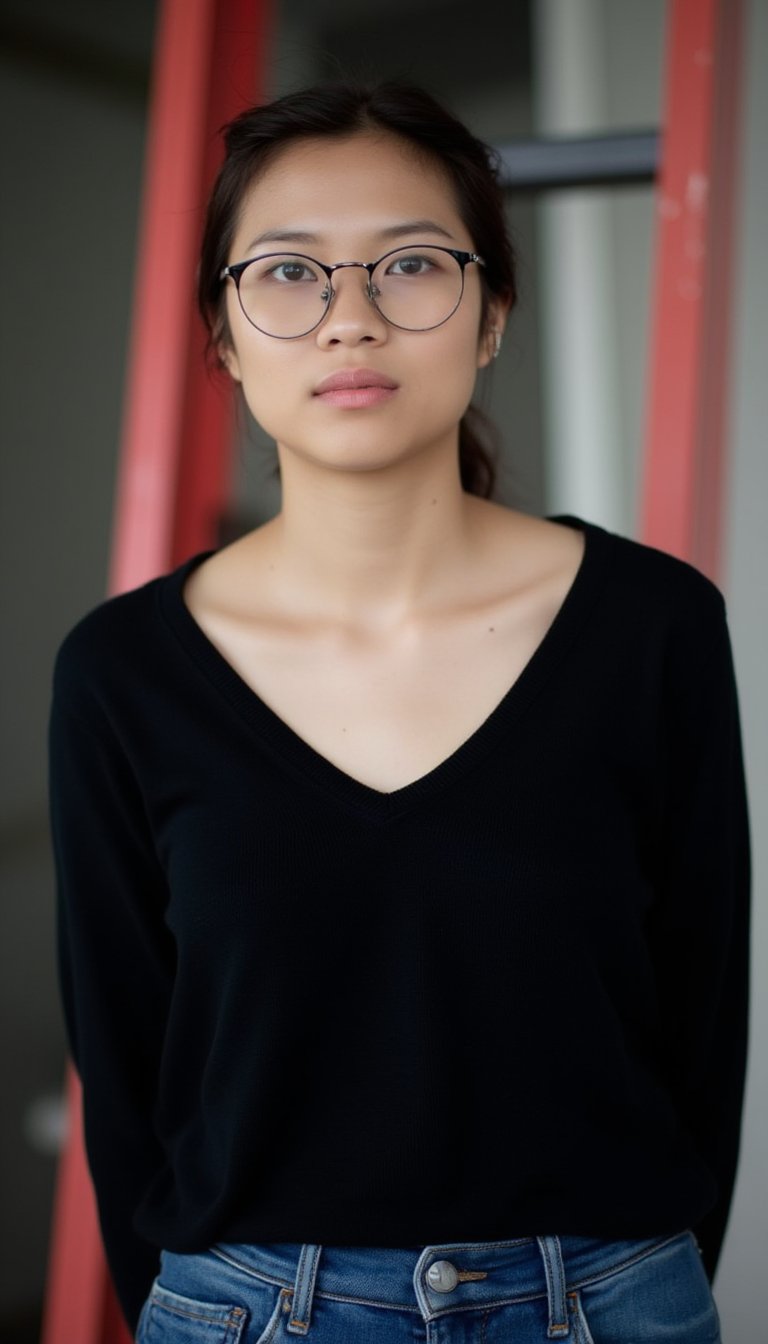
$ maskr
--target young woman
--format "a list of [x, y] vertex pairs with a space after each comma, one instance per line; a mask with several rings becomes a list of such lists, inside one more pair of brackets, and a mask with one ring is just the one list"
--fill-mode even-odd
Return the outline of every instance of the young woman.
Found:
[[736, 686], [723, 595], [700, 571], [676, 558], [570, 514], [541, 519], [491, 501], [492, 469], [468, 410], [478, 370], [495, 358], [515, 295], [514, 265], [490, 153], [464, 127], [417, 88], [322, 86], [246, 111], [226, 129], [227, 154], [209, 208], [198, 284], [215, 351], [278, 450], [283, 506], [270, 522], [86, 613], [62, 643], [56, 659], [50, 729], [51, 817], [59, 884], [61, 979], [71, 1048], [84, 1084], [86, 1139], [109, 1263], [127, 1319], [141, 1342], [256, 1343], [306, 1335], [312, 1344], [496, 1344], [554, 1339], [699, 1344], [719, 1339], [712, 1287], [736, 1173], [746, 1042], [749, 839]]

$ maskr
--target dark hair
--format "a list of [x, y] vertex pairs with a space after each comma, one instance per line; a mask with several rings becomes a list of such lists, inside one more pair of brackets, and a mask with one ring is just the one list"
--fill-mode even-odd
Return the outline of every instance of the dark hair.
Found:
[[[198, 279], [198, 304], [209, 334], [208, 352], [215, 351], [226, 332], [225, 292], [219, 276], [227, 261], [242, 199], [248, 187], [285, 145], [296, 140], [323, 136], [339, 138], [362, 131], [381, 130], [397, 136], [436, 160], [446, 171], [455, 193], [459, 212], [475, 247], [487, 263], [481, 270], [483, 326], [491, 294], [513, 306], [517, 298], [514, 249], [507, 232], [495, 153], [425, 91], [411, 84], [387, 82], [370, 85], [344, 82], [318, 85], [245, 110], [223, 128], [226, 155], [210, 197], [205, 224]], [[479, 409], [470, 406], [459, 424], [460, 481], [465, 491], [489, 498], [495, 485], [495, 430]]]

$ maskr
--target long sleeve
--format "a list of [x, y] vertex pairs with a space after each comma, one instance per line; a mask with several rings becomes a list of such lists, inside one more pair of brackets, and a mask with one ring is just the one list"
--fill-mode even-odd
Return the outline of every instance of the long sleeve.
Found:
[[133, 1327], [159, 1265], [159, 1252], [135, 1233], [132, 1219], [141, 1197], [165, 1162], [150, 1123], [173, 969], [173, 945], [162, 917], [166, 896], [164, 876], [156, 857], [135, 778], [107, 719], [96, 704], [81, 695], [77, 715], [55, 678], [49, 725], [49, 810], [57, 885], [58, 951], [61, 994], [70, 1049], [83, 1085], [85, 1145], [96, 1194], [105, 1250], [117, 1293], [128, 1322]]
[[661, 1003], [667, 1078], [685, 1125], [717, 1182], [717, 1201], [695, 1230], [709, 1280], [714, 1278], [728, 1219], [738, 1161], [748, 1036], [750, 891], [750, 838], [738, 699], [723, 595], [712, 588], [716, 608], [704, 631], [681, 636], [672, 660], [668, 728], [668, 784], [659, 857], [658, 897], [651, 915], [650, 933]]

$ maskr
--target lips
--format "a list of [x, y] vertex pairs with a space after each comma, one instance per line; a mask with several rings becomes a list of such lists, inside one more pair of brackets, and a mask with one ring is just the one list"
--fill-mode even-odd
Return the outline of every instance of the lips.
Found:
[[321, 395], [332, 392], [371, 388], [396, 389], [398, 385], [394, 380], [377, 371], [369, 369], [354, 369], [341, 371], [331, 374], [321, 381], [314, 390], [314, 395]]

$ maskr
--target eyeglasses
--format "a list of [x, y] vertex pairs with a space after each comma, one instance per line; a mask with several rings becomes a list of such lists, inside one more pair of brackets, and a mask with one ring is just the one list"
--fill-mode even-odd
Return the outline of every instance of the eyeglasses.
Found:
[[222, 268], [218, 279], [232, 278], [236, 286], [240, 306], [247, 320], [264, 334], [280, 339], [298, 338], [314, 330], [326, 317], [336, 293], [331, 282], [334, 271], [345, 268], [362, 268], [369, 274], [365, 292], [378, 313], [388, 324], [409, 331], [429, 331], [445, 323], [457, 309], [463, 296], [465, 267], [472, 262], [485, 267], [483, 259], [475, 253], [438, 246], [415, 246], [395, 248], [374, 262], [341, 262], [329, 266], [301, 253], [269, 253]]

